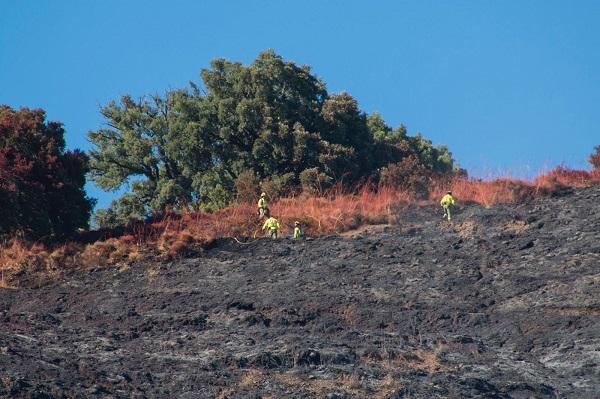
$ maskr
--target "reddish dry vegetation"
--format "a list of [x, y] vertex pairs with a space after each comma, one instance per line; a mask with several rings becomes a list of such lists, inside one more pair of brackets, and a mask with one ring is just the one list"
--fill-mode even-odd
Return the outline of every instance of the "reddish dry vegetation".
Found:
[[[222, 237], [233, 237], [242, 240], [254, 239], [262, 235], [261, 224], [257, 217], [254, 204], [240, 204], [214, 213], [170, 213], [155, 221], [131, 224], [123, 234], [115, 237], [113, 232], [106, 232], [103, 238], [88, 244], [74, 241], [49, 246], [38, 243], [29, 243], [16, 238], [9, 241], [0, 248], [0, 286], [6, 287], [18, 284], [26, 274], [30, 285], [40, 284], [48, 274], [57, 274], [69, 268], [114, 265], [124, 266], [148, 256], [158, 256], [170, 259], [184, 256]], [[446, 191], [451, 190], [459, 203], [474, 202], [487, 207], [499, 203], [511, 203], [528, 201], [536, 197], [551, 195], [570, 187], [584, 187], [600, 183], [600, 170], [589, 171], [575, 170], [559, 167], [532, 180], [500, 179], [491, 180], [463, 179], [432, 182], [430, 186], [430, 200], [418, 200], [410, 193], [397, 188], [381, 187], [365, 187], [353, 193], [335, 190], [320, 196], [301, 195], [296, 197], [281, 199], [270, 206], [272, 214], [279, 219], [282, 225], [282, 235], [290, 235], [295, 220], [301, 221], [308, 236], [316, 236], [341, 233], [353, 230], [365, 225], [391, 224], [401, 208], [413, 204], [425, 205], [437, 201]]]

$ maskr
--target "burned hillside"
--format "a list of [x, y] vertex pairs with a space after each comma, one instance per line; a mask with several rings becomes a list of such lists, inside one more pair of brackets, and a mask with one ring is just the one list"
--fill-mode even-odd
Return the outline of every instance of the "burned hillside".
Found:
[[451, 225], [443, 221], [438, 207], [411, 207], [398, 214], [396, 224], [376, 227], [344, 236], [329, 236], [295, 242], [290, 239], [237, 241], [224, 238], [177, 261], [143, 260], [126, 267], [98, 267], [82, 270], [74, 269], [38, 287], [0, 290], [0, 398], [351, 398], [597, 398], [600, 390], [600, 187], [580, 189], [518, 205], [463, 205]]

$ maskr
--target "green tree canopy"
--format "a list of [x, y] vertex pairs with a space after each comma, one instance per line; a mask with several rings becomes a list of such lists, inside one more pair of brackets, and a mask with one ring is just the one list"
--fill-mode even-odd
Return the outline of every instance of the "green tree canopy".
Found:
[[136, 100], [124, 95], [119, 102], [112, 101], [101, 109], [107, 126], [88, 134], [95, 147], [90, 153], [91, 177], [104, 190], [115, 190], [127, 184], [131, 190], [123, 199], [113, 202], [110, 211], [101, 211], [98, 220], [104, 224], [121, 223], [131, 217], [141, 217], [173, 207], [199, 206], [208, 210], [222, 208], [236, 198], [236, 187], [246, 187], [238, 179], [250, 180], [255, 179], [268, 187], [288, 190], [290, 185], [312, 187], [317, 181], [320, 187], [337, 180], [351, 186], [361, 179], [378, 177], [380, 168], [411, 155], [426, 169], [436, 173], [450, 173], [453, 167], [452, 155], [443, 147], [436, 147], [420, 136], [408, 137], [404, 126], [391, 130], [379, 114], [367, 115], [360, 109], [356, 100], [347, 93], [329, 94], [324, 84], [308, 67], [295, 64], [270, 51], [261, 52], [255, 61], [248, 65], [221, 59], [213, 60], [210, 68], [201, 70], [202, 84], [170, 91], [163, 96], [154, 95]]

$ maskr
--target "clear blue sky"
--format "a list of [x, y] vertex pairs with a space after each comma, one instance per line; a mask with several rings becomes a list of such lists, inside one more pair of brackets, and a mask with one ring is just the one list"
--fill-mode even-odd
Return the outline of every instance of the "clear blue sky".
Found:
[[[586, 167], [586, 157], [600, 141], [600, 1], [423, 1], [304, 1], [190, 1], [110, 0], [95, 1], [7, 0], [0, 6], [0, 102], [15, 107], [45, 108], [51, 120], [61, 120], [66, 126], [68, 147], [89, 148], [85, 133], [102, 125], [98, 107], [126, 92], [137, 96], [187, 85], [188, 80], [199, 81], [199, 69], [208, 66], [212, 58], [223, 57], [248, 63], [262, 50], [270, 47], [287, 59], [309, 65], [327, 84], [329, 92], [349, 91], [366, 112], [379, 111], [390, 125], [406, 124], [410, 133], [421, 132], [436, 143], [448, 145], [458, 161], [472, 173], [479, 176], [500, 171], [525, 176], [563, 162], [572, 167]], [[104, 206], [113, 196], [90, 186], [89, 191]]]

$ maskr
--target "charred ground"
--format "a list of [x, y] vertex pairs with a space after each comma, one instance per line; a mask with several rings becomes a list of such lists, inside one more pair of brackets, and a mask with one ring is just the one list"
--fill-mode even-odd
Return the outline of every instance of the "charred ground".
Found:
[[127, 267], [70, 271], [41, 287], [0, 290], [0, 397], [33, 398], [314, 398], [463, 398], [600, 398], [600, 188], [588, 188], [519, 205], [499, 205], [487, 209], [477, 205], [464, 205], [451, 225], [443, 222], [437, 208], [413, 207], [399, 214], [395, 225], [347, 237], [332, 236], [297, 242], [288, 239], [255, 241], [243, 245], [227, 238], [185, 259], [169, 262], [146, 260]]

